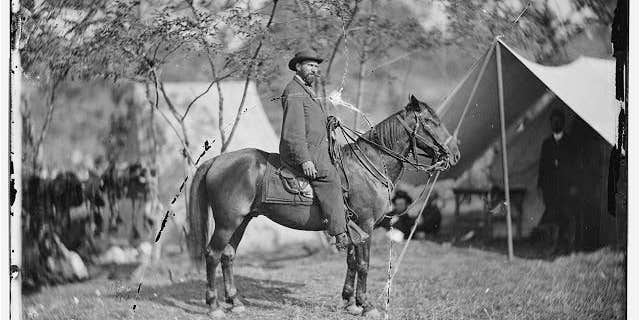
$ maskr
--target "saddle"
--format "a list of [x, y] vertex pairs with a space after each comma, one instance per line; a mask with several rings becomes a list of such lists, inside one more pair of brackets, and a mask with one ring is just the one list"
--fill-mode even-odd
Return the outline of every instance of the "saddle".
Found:
[[[262, 185], [262, 195], [261, 199], [263, 203], [276, 204], [301, 205], [310, 206], [314, 204], [314, 192], [310, 183], [306, 177], [297, 174], [281, 162], [279, 154], [275, 153], [271, 153], [267, 158], [267, 166]], [[347, 231], [351, 239], [354, 244], [359, 244], [365, 241], [369, 235], [359, 228], [356, 223], [349, 219], [347, 220]]]
[[280, 177], [283, 186], [286, 191], [292, 194], [299, 195], [305, 198], [313, 199], [314, 193], [311, 185], [309, 181], [306, 177], [297, 176], [289, 169], [283, 166], [278, 169], [275, 173]]
[[308, 179], [300, 174], [297, 174], [283, 163], [282, 163], [278, 153], [273, 153], [268, 156], [267, 166], [262, 185], [262, 199], [263, 203], [281, 204], [312, 205], [314, 201], [314, 192]]

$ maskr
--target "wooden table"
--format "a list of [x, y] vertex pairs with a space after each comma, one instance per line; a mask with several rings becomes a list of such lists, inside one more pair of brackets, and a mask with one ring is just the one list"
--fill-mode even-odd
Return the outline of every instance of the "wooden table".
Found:
[[[485, 232], [488, 237], [492, 237], [492, 223], [497, 217], [489, 211], [504, 200], [504, 189], [499, 187], [492, 188], [454, 188], [453, 190], [455, 197], [455, 213], [456, 225], [460, 215], [460, 205], [465, 202], [469, 202], [473, 196], [477, 196], [481, 198], [484, 204], [483, 208], [483, 212], [485, 223]], [[516, 237], [522, 237], [523, 221], [523, 203], [526, 192], [526, 188], [518, 186], [510, 188], [510, 197], [512, 204], [512, 208], [517, 208], [518, 215], [512, 215], [512, 221], [516, 223]], [[503, 214], [498, 216], [504, 217]], [[456, 230], [455, 225], [453, 230]]]

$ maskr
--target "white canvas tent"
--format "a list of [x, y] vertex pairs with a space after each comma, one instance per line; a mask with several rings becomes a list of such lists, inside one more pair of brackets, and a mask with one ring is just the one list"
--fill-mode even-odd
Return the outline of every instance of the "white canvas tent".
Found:
[[[556, 67], [544, 66], [530, 61], [518, 54], [501, 40], [497, 40], [448, 97], [438, 108], [438, 113], [448, 129], [452, 130], [456, 128], [468, 101], [469, 108], [460, 125], [458, 136], [461, 142], [461, 161], [443, 176], [458, 176], [472, 164], [500, 135], [499, 101], [496, 50], [501, 49], [504, 91], [505, 123], [507, 128], [517, 124], [525, 114], [533, 106], [550, 91], [605, 139], [611, 146], [616, 142], [617, 122], [619, 107], [615, 99], [615, 61], [582, 57], [567, 65]], [[479, 84], [472, 94], [476, 80]], [[486, 59], [486, 67], [482, 68]]]
[[[238, 125], [228, 147], [227, 152], [245, 148], [256, 148], [269, 152], [277, 152], [279, 140], [264, 111], [255, 84], [250, 82]], [[186, 119], [186, 128], [190, 143], [189, 150], [195, 161], [203, 150], [204, 140], [215, 141], [200, 163], [218, 154], [221, 146], [218, 125], [219, 99], [215, 85], [193, 105]], [[315, 232], [299, 231], [281, 226], [264, 217], [260, 216], [251, 221], [240, 244], [239, 254], [250, 252], [276, 250], [282, 246], [302, 243], [320, 246], [322, 234]], [[162, 119], [158, 119], [159, 127], [163, 128], [163, 135], [166, 140], [159, 160], [160, 172], [165, 175], [167, 183], [173, 183], [177, 189], [182, 181], [184, 165], [180, 153], [180, 144], [175, 135]], [[224, 128], [227, 136], [231, 130], [242, 96], [244, 81], [227, 81], [220, 84], [223, 95]], [[168, 96], [182, 112], [193, 98], [204, 92], [210, 84], [206, 82], [174, 82], [164, 84]], [[184, 211], [184, 202], [182, 198], [176, 202], [176, 211]], [[183, 223], [184, 216], [177, 216], [178, 224]]]
[[[502, 169], [502, 161], [509, 164], [503, 168], [507, 174], [498, 174], [501, 178], [508, 177], [498, 184], [509, 186], [510, 170], [515, 168], [517, 172], [528, 171], [527, 188], [535, 190], [535, 181], [537, 177], [537, 159], [542, 141], [550, 132], [539, 131], [534, 135], [524, 135], [518, 140], [517, 136], [523, 129], [523, 121], [527, 120], [539, 128], [545, 128], [546, 119], [541, 120], [544, 115], [548, 115], [549, 106], [553, 104], [562, 106], [590, 129], [596, 132], [597, 138], [610, 147], [616, 140], [619, 107], [615, 99], [615, 61], [583, 57], [567, 65], [556, 67], [545, 66], [529, 61], [517, 53], [498, 38], [437, 110], [444, 124], [453, 132], [459, 127], [456, 135], [460, 141], [461, 161], [442, 175], [443, 178], [460, 176], [467, 169], [497, 141], [501, 140], [503, 149], [506, 145], [508, 157], [513, 156], [510, 147], [513, 141], [521, 142], [520, 152], [527, 152], [533, 160], [525, 164], [515, 163], [509, 159], [495, 159]], [[525, 220], [533, 221], [533, 214], [524, 212]], [[541, 210], [539, 205], [526, 207], [537, 211], [538, 218]], [[606, 189], [606, 179], [601, 188]], [[529, 192], [533, 197], [536, 192]], [[507, 131], [510, 137], [508, 142]]]

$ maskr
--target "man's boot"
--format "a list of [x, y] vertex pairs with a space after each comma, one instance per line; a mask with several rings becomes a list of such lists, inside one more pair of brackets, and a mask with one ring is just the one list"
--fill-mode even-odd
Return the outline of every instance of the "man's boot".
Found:
[[353, 244], [350, 238], [347, 233], [348, 232], [343, 232], [339, 234], [338, 233], [335, 237], [336, 241], [336, 248], [341, 251], [346, 249], [351, 245]]
[[347, 225], [347, 229], [349, 237], [351, 240], [353, 245], [358, 245], [364, 243], [369, 237], [369, 235], [363, 230], [352, 220], [348, 220]]

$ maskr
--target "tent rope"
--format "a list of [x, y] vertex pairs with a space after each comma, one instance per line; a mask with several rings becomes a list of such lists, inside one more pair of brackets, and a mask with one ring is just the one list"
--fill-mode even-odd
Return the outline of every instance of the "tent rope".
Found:
[[[385, 292], [388, 294], [387, 299], [388, 302], [390, 299], [389, 295], [393, 279], [400, 269], [401, 263], [407, 250], [409, 244], [417, 228], [418, 222], [429, 200], [431, 194], [437, 181], [441, 171], [438, 171], [436, 174], [434, 179], [430, 185], [429, 190], [426, 197], [424, 202], [415, 220], [411, 230], [408, 238], [405, 243], [402, 250], [395, 263], [395, 268], [392, 274], [388, 278], [384, 291], [380, 294], [378, 298]], [[391, 254], [390, 256], [390, 262], [391, 260]], [[389, 304], [389, 302], [386, 303]]]
[[[389, 255], [387, 273], [387, 281], [391, 281], [392, 271], [392, 263], [393, 245], [393, 241], [389, 241]], [[389, 317], [388, 312], [390, 304], [391, 287], [390, 285], [386, 287], [386, 291], [385, 308], [385, 314], [384, 319], [387, 320]]]
[[[414, 222], [408, 238], [405, 243], [401, 252], [395, 263], [395, 268], [388, 278], [385, 288], [378, 297], [379, 298], [386, 292], [387, 294], [385, 306], [385, 313], [388, 312], [388, 307], [390, 304], [390, 294], [392, 282], [399, 269], [409, 244], [417, 228], [418, 222], [428, 202], [434, 187], [439, 177], [441, 171], [437, 171], [434, 179], [429, 185], [428, 181], [421, 193], [422, 195], [428, 186], [429, 190], [419, 213]], [[449, 143], [452, 139], [457, 139], [458, 134], [462, 123], [471, 103], [483, 74], [487, 66], [494, 49], [497, 44], [498, 46], [498, 39], [497, 37], [493, 44], [488, 51], [484, 59], [483, 64], [475, 80], [474, 85], [465, 105], [464, 109], [453, 133], [445, 142], [445, 145]], [[389, 272], [391, 269], [391, 252], [389, 258]]]
[[497, 38], [488, 51], [486, 55], [481, 68], [476, 78], [474, 85], [465, 105], [465, 107], [457, 124], [452, 136], [448, 139], [452, 139], [453, 137], [457, 138], [462, 123], [465, 117], [470, 105], [473, 98], [479, 85], [481, 78], [485, 71], [491, 56], [495, 47], [498, 43]]

